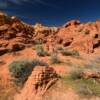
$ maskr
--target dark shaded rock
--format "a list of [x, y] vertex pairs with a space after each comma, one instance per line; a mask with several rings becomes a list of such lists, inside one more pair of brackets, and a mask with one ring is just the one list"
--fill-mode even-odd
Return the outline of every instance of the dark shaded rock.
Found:
[[16, 32], [14, 30], [11, 30], [7, 31], [7, 32], [4, 37], [6, 39], [11, 39], [16, 37]]
[[9, 44], [8, 47], [9, 51], [16, 51], [23, 50], [25, 47], [25, 45], [21, 43], [11, 43], [13, 44]]
[[71, 41], [67, 41], [63, 43], [63, 45], [64, 47], [69, 46], [71, 46], [69, 45], [73, 42]]
[[1, 26], [0, 27], [0, 31], [3, 31], [8, 30], [9, 26], [10, 25], [6, 24]]
[[0, 48], [0, 56], [8, 52], [8, 49], [4, 48]]

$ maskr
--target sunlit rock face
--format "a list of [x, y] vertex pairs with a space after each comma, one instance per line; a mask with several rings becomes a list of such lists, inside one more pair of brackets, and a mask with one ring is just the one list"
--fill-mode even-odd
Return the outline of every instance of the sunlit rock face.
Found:
[[[73, 49], [71, 50], [76, 50], [80, 52], [88, 53], [92, 53], [100, 47], [100, 26], [99, 28], [100, 21], [98, 20], [95, 22], [81, 23], [81, 22], [77, 20], [73, 20], [68, 22], [61, 27], [48, 27], [43, 25], [39, 23], [37, 23], [34, 25], [30, 25], [23, 22], [15, 16], [9, 16], [3, 13], [0, 13], [0, 47], [10, 50], [10, 51], [14, 51], [10, 49], [13, 47], [13, 44], [17, 45], [17, 46], [22, 48], [18, 49], [14, 49], [14, 50], [17, 50], [16, 51], [24, 49], [27, 45], [31, 45], [39, 43], [43, 43], [43, 46], [47, 48], [48, 52], [50, 49], [50, 48], [54, 48], [55, 46], [60, 45], [66, 48]], [[24, 45], [22, 46], [18, 46], [19, 45]]]
[[15, 99], [13, 100], [33, 100], [34, 97], [34, 100], [38, 100], [36, 99], [38, 96], [42, 96], [44, 93], [45, 95], [45, 93], [49, 87], [55, 83], [58, 79], [58, 75], [56, 73], [53, 68], [44, 66], [36, 66], [33, 70], [27, 81], [24, 86], [24, 87], [21, 92], [20, 94], [16, 95], [15, 94]]

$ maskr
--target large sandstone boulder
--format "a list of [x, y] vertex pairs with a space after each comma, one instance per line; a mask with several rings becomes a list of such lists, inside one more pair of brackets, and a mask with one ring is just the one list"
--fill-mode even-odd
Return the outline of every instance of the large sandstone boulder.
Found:
[[36, 66], [33, 70], [31, 75], [29, 77], [27, 81], [24, 86], [24, 87], [21, 92], [20, 94], [16, 95], [14, 100], [34, 100], [32, 99], [37, 100], [35, 98], [38, 96], [40, 96], [44, 94], [50, 86], [56, 82], [58, 78], [58, 76], [54, 70], [54, 69], [50, 67], [40, 66]]

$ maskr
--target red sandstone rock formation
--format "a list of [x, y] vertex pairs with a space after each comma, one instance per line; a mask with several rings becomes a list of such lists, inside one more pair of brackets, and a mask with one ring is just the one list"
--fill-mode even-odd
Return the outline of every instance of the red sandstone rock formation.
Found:
[[36, 98], [39, 96], [41, 96], [46, 92], [49, 87], [57, 81], [58, 77], [56, 73], [53, 68], [42, 66], [36, 66], [33, 70], [31, 75], [29, 77], [27, 81], [24, 86], [24, 87], [21, 92], [21, 94], [16, 95], [14, 100], [34, 100], [32, 99], [37, 100]]
[[[38, 23], [35, 25], [29, 25], [23, 22], [14, 16], [10, 17], [8, 15], [1, 13], [0, 14], [0, 46], [1, 48], [10, 49], [11, 52], [13, 49], [11, 51], [12, 46], [13, 48], [13, 44], [18, 46], [18, 44], [23, 44], [23, 46], [24, 48], [17, 47], [21, 49], [18, 50], [20, 50], [24, 49], [28, 43], [29, 44], [33, 45], [35, 43], [39, 42], [44, 43], [47, 50], [51, 49], [49, 48], [53, 48], [57, 45], [61, 45], [66, 48], [70, 48], [74, 50], [76, 50], [87, 53], [93, 53], [95, 48], [99, 48], [100, 46], [100, 21], [84, 23], [80, 23], [80, 21], [74, 20], [67, 22], [66, 24], [59, 28], [55, 27], [49, 27], [43, 26], [43, 25]], [[14, 48], [14, 51], [18, 51], [16, 50]], [[9, 48], [10, 46], [11, 48]]]
[[99, 24], [98, 20], [96, 23], [89, 22], [91, 23], [83, 23], [83, 24], [78, 21], [72, 20], [74, 21], [71, 21], [66, 24], [61, 28], [60, 29], [57, 35], [58, 39], [58, 43], [63, 45], [64, 47], [68, 47], [73, 49], [76, 50], [81, 51], [87, 53], [93, 53], [95, 48], [98, 48], [100, 45], [100, 41], [99, 43], [100, 39], [100, 31], [98, 26]]

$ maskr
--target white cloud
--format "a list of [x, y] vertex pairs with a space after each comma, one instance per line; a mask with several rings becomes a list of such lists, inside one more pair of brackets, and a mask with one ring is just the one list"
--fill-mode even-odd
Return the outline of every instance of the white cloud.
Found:
[[28, 2], [32, 0], [0, 0], [0, 9], [4, 9], [8, 7], [10, 3], [12, 3], [18, 5], [23, 4], [23, 2], [26, 3], [24, 2]]
[[3, 9], [8, 7], [10, 3], [12, 3], [16, 5], [21, 5], [25, 3], [27, 4], [28, 3], [35, 5], [33, 6], [43, 5], [43, 6], [56, 7], [54, 5], [44, 1], [45, 0], [0, 0], [0, 9]]
[[15, 4], [19, 4], [17, 5], [22, 4], [23, 4], [24, 1], [24, 3], [27, 2], [25, 3], [30, 2], [33, 4], [37, 4], [36, 5], [40, 4], [46, 6], [54, 6], [48, 3], [43, 0], [8, 0], [11, 2]]

